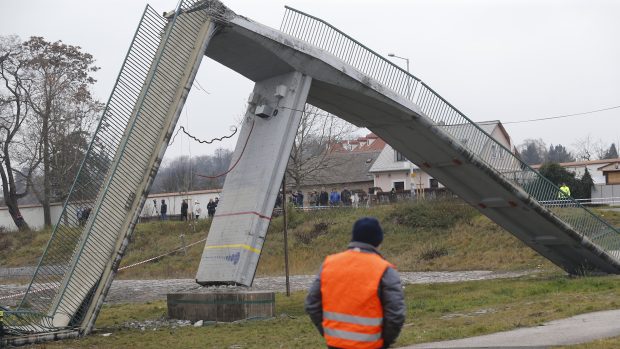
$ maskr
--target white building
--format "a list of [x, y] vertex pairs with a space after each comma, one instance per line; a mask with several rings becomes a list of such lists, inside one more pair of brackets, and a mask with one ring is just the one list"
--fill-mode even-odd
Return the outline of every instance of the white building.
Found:
[[[213, 189], [179, 193], [168, 193], [152, 194], [148, 197], [140, 214], [140, 218], [145, 218], [158, 216], [162, 198], [166, 201], [168, 208], [168, 216], [173, 217], [180, 214], [181, 204], [184, 199], [187, 200], [189, 207], [188, 212], [193, 213], [195, 202], [198, 201], [202, 209], [201, 219], [207, 218], [207, 213], [206, 206], [210, 199], [220, 198], [221, 189]], [[20, 205], [19, 210], [31, 229], [36, 230], [42, 229], [44, 225], [43, 214], [43, 210], [41, 205]], [[8, 211], [8, 207], [0, 207], [0, 227], [8, 231], [16, 231], [17, 229]], [[61, 203], [55, 203], [50, 206], [52, 223], [55, 225], [62, 213], [63, 206]]]
[[389, 191], [393, 188], [399, 192], [405, 190], [417, 190], [433, 188], [440, 188], [444, 186], [431, 176], [423, 171], [416, 165], [411, 162], [390, 146], [386, 145], [375, 162], [371, 167], [369, 171], [372, 175], [374, 180], [374, 187], [378, 187], [385, 192]]
[[[609, 204], [617, 205], [620, 204], [620, 158], [608, 159], [585, 161], [581, 161], [561, 163], [559, 165], [569, 171], [575, 173], [576, 178], [581, 178], [587, 169], [593, 181], [594, 185], [591, 192], [592, 203]], [[543, 164], [538, 164], [531, 167], [538, 170]]]
[[[592, 178], [595, 185], [616, 184], [620, 184], [620, 178], [618, 179], [618, 183], [607, 183], [604, 171], [606, 169], [610, 170], [609, 166], [620, 162], [620, 158], [615, 159], [594, 160], [588, 161], [580, 161], [559, 163], [559, 165], [569, 171], [575, 173], [576, 178], [581, 178], [585, 172], [586, 167]], [[541, 164], [530, 166], [537, 170], [543, 165]]]
[[[403, 156], [387, 144], [369, 171], [373, 175], [375, 187], [379, 187], [383, 191], [390, 191], [393, 187], [396, 191], [411, 190], [421, 190], [443, 188], [444, 186], [431, 176]], [[499, 120], [475, 123], [478, 127], [495, 139], [497, 143], [490, 140], [477, 144], [469, 144], [468, 135], [476, 134], [475, 126], [471, 124], [465, 124], [442, 126], [445, 131], [456, 138], [467, 147], [474, 147], [473, 151], [479, 154], [485, 154], [485, 159], [490, 162], [490, 166], [496, 166], [492, 162], [505, 163], [501, 146], [514, 153], [514, 146], [508, 134]]]

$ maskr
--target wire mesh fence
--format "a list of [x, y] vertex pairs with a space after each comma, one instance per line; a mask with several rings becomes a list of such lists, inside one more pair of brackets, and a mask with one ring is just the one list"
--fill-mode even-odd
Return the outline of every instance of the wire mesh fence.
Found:
[[32, 280], [17, 310], [5, 312], [4, 322], [6, 333], [21, 334], [28, 332], [34, 333], [82, 326], [88, 309], [99, 300], [93, 299], [101, 285], [104, 271], [111, 269], [115, 254], [122, 248], [119, 242], [133, 230], [141, 207], [148, 192], [149, 180], [154, 174], [153, 168], [160, 161], [167, 133], [173, 123], [179, 97], [178, 93], [191, 75], [188, 69], [193, 67], [193, 56], [202, 57], [202, 52], [196, 53], [196, 40], [202, 44], [207, 13], [196, 9], [197, 0], [183, 0], [172, 17], [164, 18], [148, 5], [145, 9], [113, 90], [85, 157], [45, 251], [39, 262]]
[[[61, 215], [26, 293], [19, 306], [20, 311], [14, 314], [18, 320], [27, 311], [48, 315], [54, 312], [52, 305], [56, 299], [73, 261], [81, 254], [80, 241], [88, 237], [88, 231], [92, 226], [91, 222], [94, 218], [95, 201], [104, 186], [105, 179], [111, 168], [115, 154], [120, 145], [126, 128], [143, 85], [147, 79], [148, 67], [156, 56], [161, 34], [167, 22], [147, 5], [115, 86], [76, 179], [65, 204]], [[99, 261], [103, 261], [107, 256], [100, 256]], [[86, 251], [91, 254], [99, 251]], [[13, 327], [10, 320], [8, 326]]]
[[[287, 6], [281, 26], [281, 31], [315, 46], [330, 53], [398, 94], [407, 98], [421, 108], [422, 112], [433, 121], [442, 130], [467, 149], [476, 154], [477, 158], [506, 180], [521, 188], [542, 205], [548, 208], [558, 217], [611, 254], [620, 249], [620, 240], [619, 231], [584, 207], [572, 198], [564, 196], [558, 187], [531, 168], [517, 157], [513, 151], [497, 141], [422, 81], [323, 20]], [[562, 200], [562, 205], [556, 205], [557, 200]]]

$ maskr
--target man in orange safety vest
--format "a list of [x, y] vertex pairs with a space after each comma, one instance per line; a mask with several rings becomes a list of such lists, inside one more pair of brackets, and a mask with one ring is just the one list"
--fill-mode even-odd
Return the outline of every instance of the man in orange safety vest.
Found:
[[366, 349], [387, 348], [395, 341], [399, 334], [405, 319], [404, 297], [399, 275], [394, 266], [385, 260], [377, 249], [383, 239], [383, 231], [376, 218], [364, 217], [355, 222], [352, 232], [352, 239], [346, 251], [328, 256], [325, 260], [310, 290], [305, 302], [305, 309], [321, 334], [325, 337], [328, 348], [362, 348]]

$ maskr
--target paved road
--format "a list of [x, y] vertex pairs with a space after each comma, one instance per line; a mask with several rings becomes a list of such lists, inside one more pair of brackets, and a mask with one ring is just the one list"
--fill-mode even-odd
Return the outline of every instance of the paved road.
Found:
[[583, 314], [564, 319], [551, 321], [535, 327], [519, 329], [487, 335], [456, 340], [420, 344], [406, 347], [402, 349], [445, 348], [546, 348], [552, 346], [577, 344], [591, 342], [595, 340], [620, 336], [620, 309]]

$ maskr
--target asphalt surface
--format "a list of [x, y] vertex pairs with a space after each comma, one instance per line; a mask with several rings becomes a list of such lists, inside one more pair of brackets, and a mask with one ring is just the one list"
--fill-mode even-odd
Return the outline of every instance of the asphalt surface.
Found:
[[549, 322], [536, 327], [524, 328], [487, 335], [456, 340], [427, 343], [404, 347], [410, 349], [435, 348], [545, 348], [562, 345], [571, 345], [591, 342], [595, 340], [620, 336], [620, 310], [610, 310], [583, 314], [568, 318]]

